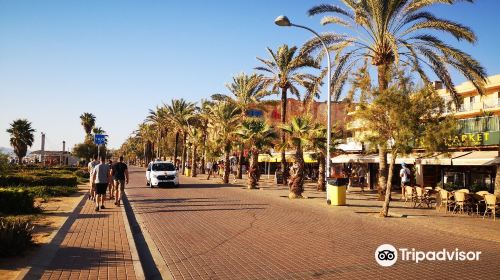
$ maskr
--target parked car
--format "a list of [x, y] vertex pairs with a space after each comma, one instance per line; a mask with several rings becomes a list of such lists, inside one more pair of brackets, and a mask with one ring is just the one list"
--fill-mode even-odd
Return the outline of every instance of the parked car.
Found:
[[146, 177], [147, 185], [151, 187], [151, 188], [155, 187], [168, 186], [170, 185], [179, 186], [179, 178], [178, 173], [173, 163], [165, 161], [157, 161], [149, 163], [146, 172]]

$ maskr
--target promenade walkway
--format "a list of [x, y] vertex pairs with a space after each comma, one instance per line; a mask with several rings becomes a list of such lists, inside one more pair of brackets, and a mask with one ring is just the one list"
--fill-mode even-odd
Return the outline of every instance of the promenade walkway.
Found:
[[40, 252], [35, 258], [30, 269], [25, 275], [22, 275], [18, 278], [32, 279], [136, 279], [137, 271], [140, 277], [141, 271], [135, 252], [135, 247], [127, 234], [125, 213], [121, 207], [116, 207], [110, 202], [105, 203], [108, 208], [95, 212], [93, 203], [84, 198], [75, 209], [50, 244], [40, 248]]

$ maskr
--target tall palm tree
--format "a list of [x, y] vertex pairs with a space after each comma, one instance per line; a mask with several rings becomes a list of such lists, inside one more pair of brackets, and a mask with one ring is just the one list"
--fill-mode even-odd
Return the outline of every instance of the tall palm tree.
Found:
[[178, 151], [178, 142], [179, 134], [181, 133], [183, 138], [182, 139], [182, 173], [184, 173], [185, 164], [186, 160], [186, 149], [187, 133], [186, 129], [188, 126], [189, 119], [191, 118], [196, 109], [195, 104], [187, 101], [182, 98], [180, 99], [172, 99], [171, 104], [166, 106], [166, 110], [170, 119], [176, 130], [176, 141], [174, 151], [174, 161], [178, 160], [177, 159]]
[[[212, 95], [212, 99], [219, 100], [233, 100], [242, 111], [242, 116], [245, 117], [250, 109], [255, 108], [265, 109], [260, 103], [262, 98], [263, 98], [271, 94], [266, 89], [263, 82], [263, 76], [255, 73], [248, 75], [244, 73], [241, 73], [233, 77], [233, 82], [225, 86], [234, 95], [233, 99], [229, 96], [218, 94]], [[240, 146], [238, 161], [238, 167], [237, 178], [242, 179], [242, 167], [244, 150], [242, 145]]]
[[281, 126], [282, 131], [289, 135], [289, 139], [287, 145], [295, 150], [295, 170], [294, 174], [291, 174], [290, 181], [290, 191], [289, 198], [301, 198], [304, 190], [303, 186], [304, 182], [304, 166], [303, 149], [311, 144], [311, 135], [322, 128], [314, 124], [308, 116], [297, 116], [292, 119], [290, 123]]
[[157, 137], [156, 141], [157, 145], [157, 150], [156, 157], [161, 159], [161, 144], [163, 139], [168, 133], [168, 129], [171, 124], [168, 115], [166, 106], [156, 107], [155, 110], [150, 109], [147, 117], [146, 118], [146, 122], [152, 123], [157, 129]]
[[[436, 4], [455, 4], [458, 0], [343, 0], [344, 7], [328, 4], [316, 5], [308, 11], [309, 15], [330, 14], [325, 16], [320, 22], [324, 25], [333, 25], [350, 30], [348, 34], [327, 33], [322, 35], [324, 40], [328, 42], [330, 50], [338, 51], [336, 58], [337, 66], [332, 77], [332, 85], [335, 85], [339, 78], [350, 72], [367, 58], [376, 69], [378, 80], [378, 90], [382, 93], [388, 89], [390, 78], [391, 69], [399, 65], [408, 66], [419, 74], [424, 82], [429, 83], [430, 80], [423, 67], [428, 67], [443, 83], [455, 99], [455, 104], [460, 103], [448, 67], [455, 69], [472, 82], [479, 92], [483, 94], [483, 87], [486, 81], [486, 72], [479, 62], [466, 53], [442, 41], [435, 33], [439, 32], [453, 36], [459, 41], [464, 40], [470, 43], [475, 43], [477, 39], [473, 31], [462, 24], [438, 17], [425, 9]], [[385, 145], [379, 145], [379, 189], [385, 189], [387, 178], [387, 153]], [[309, 53], [321, 50], [322, 46], [318, 39], [312, 39], [303, 46], [304, 53]], [[334, 97], [338, 99], [340, 92]]]
[[192, 120], [187, 130], [189, 137], [188, 141], [191, 147], [191, 164], [192, 168], [191, 177], [197, 177], [198, 155], [198, 148], [203, 144], [204, 136], [202, 128], [203, 124], [199, 121], [201, 120], [195, 116]]
[[209, 107], [213, 103], [210, 101], [203, 99], [200, 101], [201, 105], [198, 114], [198, 118], [201, 124], [202, 137], [202, 141], [201, 145], [202, 149], [201, 154], [201, 164], [202, 168], [201, 170], [202, 174], [205, 174], [205, 168], [207, 155], [208, 139], [208, 124], [210, 116], [210, 112]]
[[[318, 78], [312, 74], [301, 72], [309, 68], [314, 68], [319, 69], [319, 64], [311, 57], [304, 53], [297, 53], [297, 47], [289, 47], [285, 44], [275, 52], [269, 48], [267, 49], [272, 59], [268, 60], [257, 58], [263, 65], [254, 69], [265, 72], [267, 76], [263, 77], [264, 85], [272, 91], [278, 93], [281, 89], [281, 123], [283, 126], [286, 122], [286, 110], [288, 90], [300, 99], [299, 86], [306, 88], [310, 92], [318, 89], [317, 84]], [[285, 149], [281, 150], [281, 168], [283, 171], [283, 183], [286, 184], [287, 172], [285, 154]], [[286, 141], [285, 132], [281, 132], [281, 138], [282, 146]]]
[[224, 101], [220, 101], [213, 104], [209, 107], [210, 113], [210, 118], [208, 126], [211, 130], [211, 136], [217, 141], [224, 152], [225, 158], [225, 166], [223, 180], [225, 184], [229, 183], [230, 165], [229, 157], [234, 139], [234, 132], [238, 129], [238, 125], [241, 119], [241, 110], [234, 102]]
[[95, 125], [96, 117], [91, 113], [82, 113], [84, 114], [80, 115], [81, 124], [83, 127], [86, 134], [86, 141], [91, 141], [91, 136], [90, 136]]
[[154, 127], [154, 125], [147, 123], [143, 123], [139, 125], [139, 127], [135, 132], [137, 137], [141, 140], [143, 148], [143, 155], [145, 162], [146, 165], [153, 160], [154, 152], [154, 143], [156, 136], [156, 131]]
[[270, 125], [263, 120], [257, 119], [247, 119], [242, 122], [239, 129], [236, 133], [249, 148], [251, 154], [251, 158], [249, 171], [248, 182], [248, 189], [255, 189], [258, 184], [260, 176], [260, 172], [258, 166], [258, 155], [263, 149], [272, 145], [277, 136], [276, 132], [272, 129]]
[[11, 122], [10, 127], [6, 131], [11, 134], [10, 141], [10, 145], [14, 148], [14, 152], [17, 156], [20, 164], [22, 164], [22, 160], [26, 155], [28, 147], [32, 147], [34, 140], [34, 134], [35, 130], [31, 126], [31, 122], [25, 119], [18, 119]]

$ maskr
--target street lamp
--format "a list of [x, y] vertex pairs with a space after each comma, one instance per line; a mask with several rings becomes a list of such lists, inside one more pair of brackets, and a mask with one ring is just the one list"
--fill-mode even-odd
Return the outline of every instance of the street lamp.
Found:
[[279, 26], [292, 26], [300, 28], [305, 29], [313, 33], [319, 40], [323, 46], [327, 59], [327, 88], [328, 92], [327, 105], [327, 146], [326, 167], [326, 177], [329, 178], [330, 176], [330, 157], [331, 135], [331, 70], [330, 57], [328, 49], [325, 43], [319, 34], [310, 28], [304, 26], [291, 23], [289, 19], [286, 16], [282, 15], [275, 18], [275, 24]]

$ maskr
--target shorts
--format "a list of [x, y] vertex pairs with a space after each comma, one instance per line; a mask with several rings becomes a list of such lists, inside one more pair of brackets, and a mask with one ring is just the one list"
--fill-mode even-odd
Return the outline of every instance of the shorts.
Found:
[[408, 182], [402, 182], [402, 185], [405, 186], [411, 186], [411, 185], [410, 181], [406, 181]]
[[120, 186], [118, 187], [120, 187], [120, 191], [122, 191], [123, 192], [125, 188], [125, 180], [115, 180], [117, 179], [114, 180], [115, 186], [116, 187]]
[[97, 183], [95, 184], [96, 188], [96, 193], [100, 195], [104, 195], [106, 194], [107, 186], [108, 188], [108, 183]]

